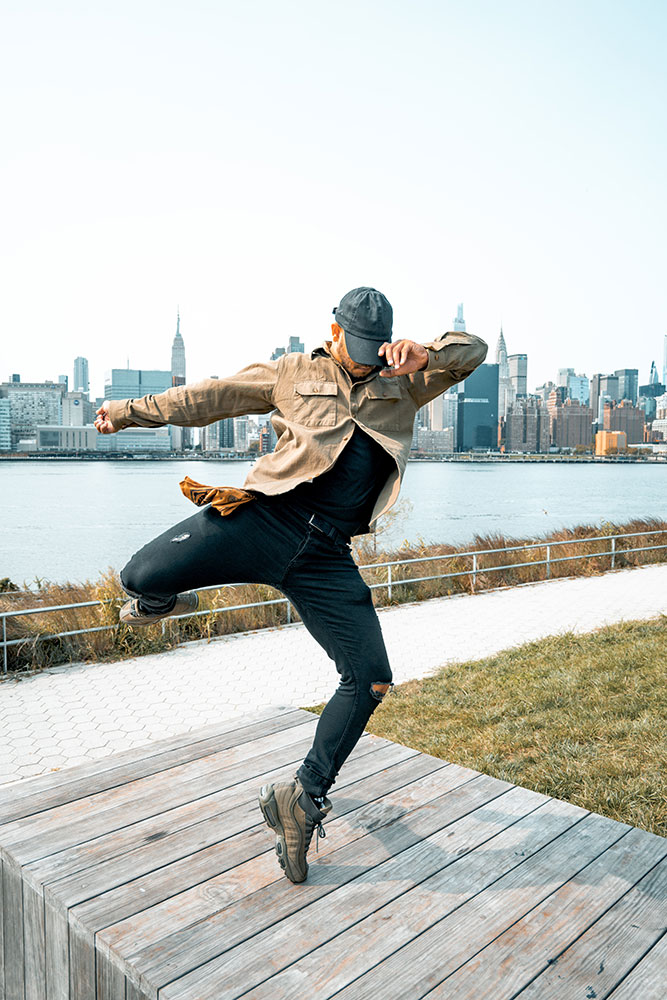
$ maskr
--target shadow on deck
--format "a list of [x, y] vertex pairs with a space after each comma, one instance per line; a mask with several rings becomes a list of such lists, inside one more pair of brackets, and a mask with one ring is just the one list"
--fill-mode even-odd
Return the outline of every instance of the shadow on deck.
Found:
[[255, 800], [263, 782], [291, 777], [310, 745], [317, 719], [307, 712], [288, 709], [241, 719], [10, 786], [0, 792], [3, 969], [0, 996], [6, 1000], [141, 1000], [211, 1000], [296, 998], [510, 1000], [597, 998], [662, 1000], [667, 966], [667, 840], [574, 806], [372, 736], [364, 736], [341, 773], [333, 794], [334, 809], [305, 884], [295, 887], [282, 876]]

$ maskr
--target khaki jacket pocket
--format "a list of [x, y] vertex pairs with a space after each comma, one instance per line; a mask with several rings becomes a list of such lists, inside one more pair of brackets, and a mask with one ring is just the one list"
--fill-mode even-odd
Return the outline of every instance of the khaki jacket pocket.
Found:
[[364, 395], [360, 416], [368, 426], [377, 427], [380, 431], [394, 430], [398, 429], [400, 422], [400, 416], [404, 394], [398, 381], [388, 378], [379, 378], [367, 384]]
[[285, 406], [284, 415], [298, 423], [307, 426], [332, 426], [336, 424], [338, 387], [336, 381], [310, 380], [294, 382], [294, 394], [290, 401], [292, 412], [287, 412], [289, 405]]

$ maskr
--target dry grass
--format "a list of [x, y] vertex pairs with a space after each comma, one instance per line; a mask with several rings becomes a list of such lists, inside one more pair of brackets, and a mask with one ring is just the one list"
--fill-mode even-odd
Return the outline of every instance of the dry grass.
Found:
[[567, 634], [534, 642], [480, 661], [448, 666], [431, 678], [399, 685], [375, 712], [367, 727], [370, 732], [438, 757], [552, 796], [663, 836], [667, 836], [667, 689], [664, 666], [667, 661], [667, 615], [657, 620], [617, 624], [586, 635]]
[[[392, 601], [388, 600], [386, 589], [376, 591], [378, 605], [402, 603], [452, 594], [481, 592], [490, 589], [545, 580], [545, 566], [539, 563], [546, 558], [546, 544], [551, 543], [550, 578], [598, 575], [612, 568], [609, 535], [658, 530], [658, 535], [617, 540], [613, 568], [620, 569], [640, 565], [667, 561], [667, 549], [650, 552], [632, 551], [647, 545], [667, 545], [667, 521], [654, 518], [643, 518], [620, 524], [606, 521], [599, 525], [582, 525], [549, 533], [536, 538], [515, 538], [501, 534], [476, 535], [467, 546], [415, 544], [405, 543], [396, 551], [375, 554], [365, 537], [355, 548], [355, 557], [360, 566], [393, 559], [406, 559], [442, 555], [450, 558], [393, 568], [393, 578], [408, 579], [446, 573], [461, 573], [451, 579], [393, 585]], [[477, 572], [473, 575], [473, 561], [471, 556], [456, 556], [457, 553], [503, 548], [519, 546], [516, 551], [477, 556]], [[368, 584], [387, 581], [387, 568], [363, 572]], [[539, 548], [527, 549], [521, 546], [542, 542]], [[584, 541], [602, 536], [600, 541]], [[492, 569], [504, 566], [508, 569]]]
[[[36, 593], [0, 591], [0, 611], [101, 600], [102, 606], [7, 619], [7, 638], [23, 640], [8, 650], [9, 670], [26, 670], [81, 660], [117, 659], [165, 650], [186, 641], [287, 623], [286, 603], [217, 614], [205, 614], [140, 630], [116, 625], [119, 606], [126, 600], [116, 574], [108, 570], [98, 581], [75, 585], [38, 581]], [[391, 599], [386, 589], [373, 590], [374, 602], [380, 607], [460, 593], [468, 593], [544, 580], [546, 568], [536, 562], [545, 557], [545, 549], [525, 549], [477, 557], [477, 573], [473, 576], [471, 556], [457, 556], [456, 553], [543, 542], [570, 541], [604, 535], [604, 540], [562, 545], [552, 548], [551, 557], [580, 557], [551, 565], [551, 577], [600, 574], [612, 568], [607, 536], [618, 533], [660, 530], [647, 544], [667, 544], [667, 521], [647, 518], [620, 524], [585, 525], [552, 533], [537, 539], [517, 539], [501, 535], [476, 536], [466, 547], [404, 543], [397, 551], [381, 547], [377, 553], [366, 535], [354, 547], [354, 555], [368, 584], [387, 582], [387, 569], [363, 569], [366, 564], [426, 556], [455, 556], [393, 568], [394, 580], [458, 572], [462, 575], [447, 579], [393, 585]], [[201, 610], [211, 611], [218, 608], [280, 598], [281, 594], [268, 586], [246, 585], [200, 593]], [[615, 568], [667, 561], [667, 549], [650, 552], [632, 551], [648, 542], [641, 537], [616, 542]], [[106, 625], [116, 626], [103, 631], [71, 636], [55, 634]], [[291, 609], [291, 620], [299, 620], [295, 610]], [[510, 567], [494, 572], [490, 569], [495, 566]]]

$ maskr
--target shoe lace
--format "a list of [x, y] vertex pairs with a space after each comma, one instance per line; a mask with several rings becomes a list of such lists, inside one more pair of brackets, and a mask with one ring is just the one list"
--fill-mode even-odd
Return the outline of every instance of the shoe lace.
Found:
[[314, 832], [316, 832], [316, 853], [319, 853], [319, 840], [326, 838], [326, 832], [321, 820], [316, 822], [308, 817], [307, 824], [307, 832], [305, 848], [306, 852], [308, 851], [312, 838]]

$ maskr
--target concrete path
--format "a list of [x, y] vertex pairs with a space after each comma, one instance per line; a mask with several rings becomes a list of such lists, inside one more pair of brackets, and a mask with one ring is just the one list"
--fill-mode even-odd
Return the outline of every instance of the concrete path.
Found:
[[[173, 651], [110, 663], [76, 663], [0, 682], [0, 784], [77, 764], [269, 706], [305, 706], [326, 700], [334, 690], [337, 676], [333, 664], [300, 624], [188, 644]], [[569, 631], [586, 632], [617, 621], [652, 618], [667, 613], [667, 565], [658, 565], [614, 572], [595, 577], [551, 581], [470, 596], [465, 595], [380, 610], [380, 618], [396, 682], [422, 677], [449, 663], [481, 658], [532, 640]]]

